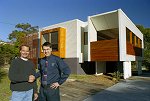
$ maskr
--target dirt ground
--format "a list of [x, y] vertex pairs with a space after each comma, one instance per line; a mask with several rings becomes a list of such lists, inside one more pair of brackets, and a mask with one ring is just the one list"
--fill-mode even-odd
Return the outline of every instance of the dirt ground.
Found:
[[60, 88], [61, 96], [61, 101], [81, 101], [85, 99], [89, 96], [91, 96], [97, 93], [98, 92], [103, 90], [115, 84], [115, 81], [112, 81], [112, 77], [104, 75], [97, 76], [91, 75], [92, 76], [87, 76], [79, 78], [78, 77], [76, 78], [69, 78], [63, 85], [62, 84]]
[[60, 89], [61, 101], [82, 101], [88, 97], [93, 95], [113, 85], [117, 82], [113, 81], [111, 76], [105, 75], [96, 76], [94, 75], [73, 75], [73, 76], [71, 75], [65, 83], [60, 86]]

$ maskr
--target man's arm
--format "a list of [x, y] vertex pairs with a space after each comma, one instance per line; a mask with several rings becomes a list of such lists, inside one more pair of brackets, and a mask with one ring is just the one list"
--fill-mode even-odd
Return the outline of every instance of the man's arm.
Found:
[[34, 74], [36, 75], [34, 75], [36, 79], [40, 77], [41, 77], [41, 68], [40, 70], [41, 66], [42, 65], [38, 64], [38, 71]]
[[59, 66], [58, 67], [60, 70], [60, 77], [61, 75], [59, 82], [58, 82], [60, 85], [64, 83], [67, 79], [69, 76], [71, 72], [71, 71], [68, 65], [61, 59], [59, 59], [58, 64]]
[[32, 71], [33, 69], [32, 74], [33, 74], [35, 75], [30, 75], [29, 77], [29, 81], [27, 82], [33, 83], [33, 87], [34, 99], [35, 101], [38, 97], [38, 93], [37, 88], [38, 88], [37, 83], [37, 81], [35, 77], [36, 71], [36, 70], [33, 65]]

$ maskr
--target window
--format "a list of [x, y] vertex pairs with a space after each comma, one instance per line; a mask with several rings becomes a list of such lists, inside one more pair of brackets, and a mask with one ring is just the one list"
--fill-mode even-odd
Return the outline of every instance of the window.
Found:
[[53, 45], [52, 46], [53, 51], [58, 51], [58, 31], [55, 32], [45, 33], [42, 35], [42, 44], [45, 42], [49, 42]]
[[[65, 58], [66, 54], [66, 30], [65, 28], [57, 27], [59, 28], [54, 28], [41, 31], [40, 34], [41, 36], [40, 41], [40, 45], [42, 45], [45, 41], [46, 43], [46, 41], [51, 43], [52, 47], [52, 54], [53, 54], [62, 58]], [[40, 47], [40, 58], [44, 57], [44, 55], [42, 51], [42, 47]]]
[[138, 37], [136, 35], [135, 40], [135, 46], [139, 47], [138, 46]]
[[48, 38], [49, 34], [48, 36], [48, 33], [44, 33], [42, 36], [42, 44], [44, 44], [44, 43], [49, 41]]
[[138, 47], [141, 48], [142, 48], [142, 40], [138, 38]]
[[132, 42], [130, 39], [130, 31], [127, 27], [126, 30], [126, 39], [128, 42]]
[[135, 36], [136, 35], [132, 34], [132, 43], [134, 46], [135, 42]]
[[54, 51], [58, 51], [58, 32], [51, 32], [50, 35], [50, 42], [52, 45], [53, 52]]
[[140, 38], [140, 42], [139, 45], [141, 49], [142, 47], [142, 40]]
[[126, 40], [132, 44], [133, 45], [137, 47], [141, 47], [140, 48], [142, 47], [142, 42], [140, 38], [138, 37], [131, 31], [127, 28], [126, 29]]
[[88, 45], [88, 33], [86, 32], [84, 32], [84, 45]]

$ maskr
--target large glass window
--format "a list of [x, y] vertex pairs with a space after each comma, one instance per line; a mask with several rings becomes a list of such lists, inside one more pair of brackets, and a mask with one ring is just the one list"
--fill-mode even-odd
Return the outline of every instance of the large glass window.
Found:
[[46, 33], [42, 34], [42, 44], [45, 42], [49, 42], [53, 45], [52, 46], [53, 51], [58, 51], [58, 31], [54, 32]]
[[53, 51], [58, 51], [58, 32], [51, 32], [50, 35], [50, 43], [51, 41]]
[[131, 31], [127, 28], [126, 29], [126, 40], [132, 44], [133, 45], [141, 48], [142, 46], [142, 42], [140, 38], [138, 37]]
[[42, 44], [49, 41], [48, 37], [48, 33], [44, 33], [42, 36]]
[[128, 42], [132, 42], [132, 40], [130, 40], [130, 30], [126, 28], [126, 39]]

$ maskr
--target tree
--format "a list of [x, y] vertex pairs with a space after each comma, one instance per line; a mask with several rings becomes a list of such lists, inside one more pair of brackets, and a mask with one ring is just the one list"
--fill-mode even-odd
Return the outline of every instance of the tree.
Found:
[[[15, 57], [19, 55], [19, 50], [18, 48], [24, 40], [22, 40], [23, 38], [24, 37], [29, 34], [37, 33], [38, 31], [38, 26], [32, 26], [28, 23], [25, 24], [23, 23], [19, 24], [18, 23], [15, 27], [16, 29], [12, 31], [13, 32], [9, 34], [9, 40], [12, 40], [10, 41], [14, 43], [12, 44], [6, 44], [8, 43], [4, 44], [0, 44], [0, 66], [2, 66], [6, 64], [10, 63], [10, 60]], [[0, 42], [4, 42], [2, 41], [0, 40]]]
[[14, 57], [18, 54], [18, 50], [16, 50], [14, 46], [9, 44], [3, 44], [5, 45], [0, 45], [0, 66], [7, 64], [11, 63], [10, 62], [10, 59]]
[[3, 54], [5, 54], [4, 58], [5, 56], [6, 58], [6, 54], [7, 54], [7, 55], [9, 58], [10, 60], [13, 56], [14, 57], [19, 55], [19, 51], [18, 47], [23, 43], [24, 43], [23, 37], [24, 37], [29, 34], [37, 33], [38, 31], [38, 26], [32, 26], [28, 23], [24, 24], [25, 23], [20, 23], [15, 26], [16, 29], [11, 32], [13, 33], [10, 33], [8, 39], [12, 41], [11, 42], [14, 44], [12, 46], [8, 46], [6, 45], [0, 48], [6, 51], [2, 51], [7, 53], [0, 53]]
[[137, 26], [142, 33], [143, 33], [144, 39], [144, 56], [143, 65], [149, 69], [150, 69], [150, 28], [145, 28], [141, 25], [137, 25]]
[[38, 31], [38, 26], [32, 26], [28, 23], [25, 24], [23, 23], [19, 24], [18, 24], [15, 26], [16, 30], [12, 31], [13, 32], [9, 34], [9, 40], [10, 40], [14, 43], [16, 47], [21, 46], [19, 45], [23, 42], [22, 38], [29, 34], [37, 33]]

